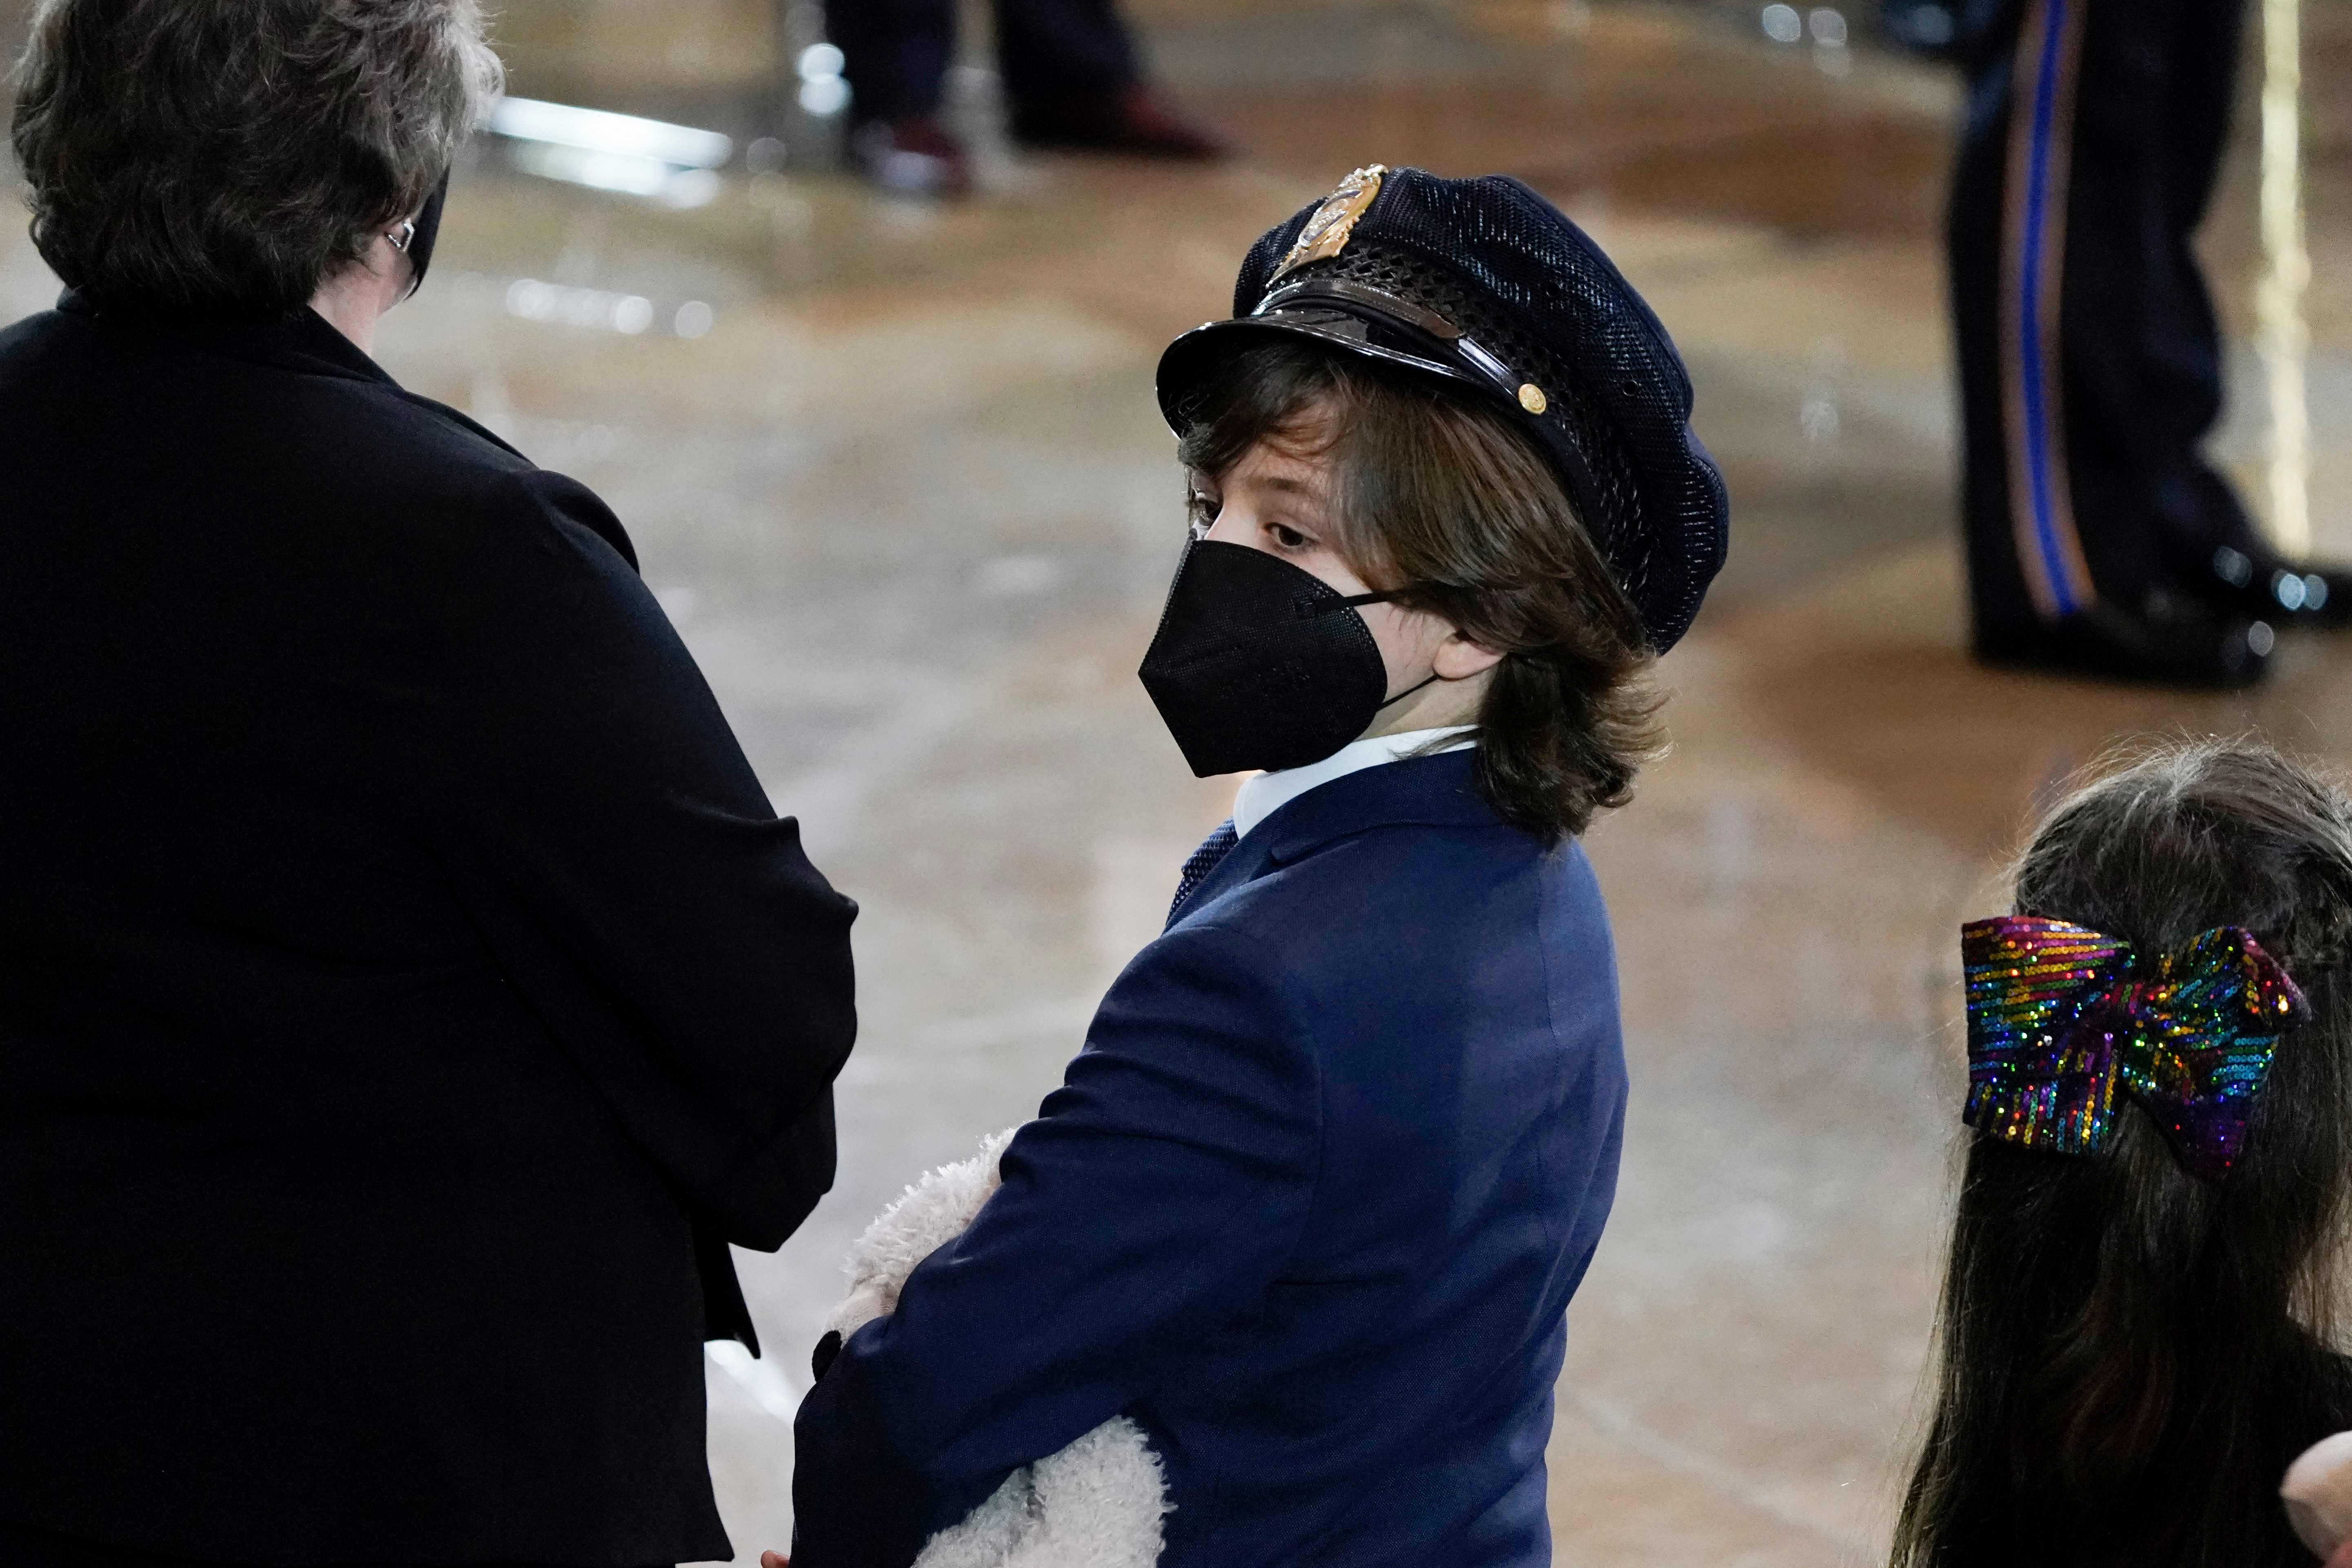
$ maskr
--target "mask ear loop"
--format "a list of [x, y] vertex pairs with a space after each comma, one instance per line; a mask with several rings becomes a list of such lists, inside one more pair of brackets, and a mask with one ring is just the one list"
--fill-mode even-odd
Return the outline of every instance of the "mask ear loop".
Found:
[[1432, 674], [1422, 681], [1383, 700], [1375, 710], [1380, 712], [1442, 679], [1433, 669]]
[[[1394, 590], [1373, 592], [1345, 597], [1327, 607], [1327, 611], [1343, 607], [1351, 608], [1364, 605], [1389, 602], [1414, 590], [1412, 586]], [[1441, 676], [1433, 670], [1429, 677], [1401, 692], [1387, 698], [1375, 709], [1375, 712], [1383, 710], [1440, 679]]]
[[1316, 616], [1334, 613], [1342, 608], [1353, 608], [1370, 604], [1390, 602], [1415, 590], [1413, 585], [1395, 590], [1371, 592], [1342, 597], [1323, 603], [1314, 610]]

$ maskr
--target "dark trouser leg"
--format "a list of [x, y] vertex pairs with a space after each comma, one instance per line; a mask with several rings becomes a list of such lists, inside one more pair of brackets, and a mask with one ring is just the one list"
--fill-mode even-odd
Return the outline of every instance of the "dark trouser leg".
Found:
[[1044, 103], [1114, 95], [1140, 79], [1140, 71], [1133, 39], [1111, 0], [997, 0], [998, 53], [1007, 97], [1013, 103]]
[[2012, 336], [2003, 326], [2004, 209], [2016, 37], [2024, 4], [2011, 4], [2003, 21], [1969, 67], [1965, 120], [1948, 217], [1948, 279], [1962, 396], [1962, 501], [1969, 587], [1977, 642], [1980, 648], [2037, 615], [2011, 518], [2010, 426], [2004, 389], [2013, 378], [2007, 362]]
[[1979, 645], [2103, 601], [2129, 609], [2196, 579], [2217, 544], [2244, 540], [2248, 526], [2228, 488], [2197, 451], [2221, 403], [2219, 349], [2211, 307], [2188, 243], [2210, 197], [2226, 131], [2240, 14], [2239, 0], [2019, 0], [1970, 71], [1969, 119], [1951, 208], [1950, 250], [1966, 426], [1964, 493], [1972, 592]]
[[955, 0], [825, 0], [827, 36], [844, 53], [844, 74], [853, 91], [852, 118], [858, 122], [901, 120], [938, 112], [955, 46]]
[[2217, 546], [2246, 542], [2252, 529], [2230, 486], [2204, 459], [2200, 447], [2220, 416], [2222, 391], [2221, 349], [2212, 303], [2190, 242], [2210, 204], [2229, 129], [2242, 0], [2094, 0], [2084, 43], [2085, 67], [2076, 122], [2073, 234], [2067, 258], [2066, 364], [2077, 509], [2126, 528], [2136, 514], [2165, 582], [2185, 582], [2209, 571]]

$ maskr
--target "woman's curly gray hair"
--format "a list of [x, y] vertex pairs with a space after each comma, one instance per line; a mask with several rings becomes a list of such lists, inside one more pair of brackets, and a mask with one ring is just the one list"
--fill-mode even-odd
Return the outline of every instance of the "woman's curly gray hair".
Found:
[[25, 178], [37, 249], [59, 276], [108, 308], [152, 313], [286, 317], [301, 310], [331, 270], [361, 256], [372, 238], [421, 206], [500, 90], [503, 70], [485, 41], [478, 0], [39, 0], [19, 74], [11, 139]]

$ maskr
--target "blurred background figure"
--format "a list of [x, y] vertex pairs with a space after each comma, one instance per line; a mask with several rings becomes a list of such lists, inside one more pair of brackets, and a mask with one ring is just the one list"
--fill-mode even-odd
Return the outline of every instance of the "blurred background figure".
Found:
[[2261, 537], [2232, 489], [2201, 450], [2222, 409], [2222, 354], [2216, 315], [2192, 242], [2207, 214], [2231, 126], [2243, 0], [1976, 0], [1954, 41], [1969, 79], [1965, 130], [1950, 205], [1950, 267], [1964, 400], [1964, 497], [1975, 651], [1988, 662], [2206, 687], [2249, 685], [2266, 672], [2276, 627], [2352, 623], [2352, 574], [2285, 560]]
[[[995, 0], [996, 47], [1013, 140], [1032, 147], [1076, 149], [1155, 158], [1205, 160], [1223, 155], [1226, 144], [1214, 132], [1173, 110], [1144, 79], [1134, 39], [1113, 0]], [[968, 148], [940, 118], [947, 73], [956, 53], [955, 0], [828, 0], [824, 11], [830, 37], [844, 56], [843, 74], [854, 93], [848, 153], [856, 169], [881, 186], [911, 194], [956, 195], [970, 189], [971, 175]]]

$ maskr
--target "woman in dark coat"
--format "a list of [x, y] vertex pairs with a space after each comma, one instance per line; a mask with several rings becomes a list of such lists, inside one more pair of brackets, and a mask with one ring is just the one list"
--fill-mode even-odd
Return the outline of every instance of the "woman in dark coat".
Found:
[[49, 0], [38, 10], [13, 129], [42, 253], [70, 287], [59, 305], [0, 336], [0, 1562], [643, 1565], [730, 1556], [706, 1473], [701, 1341], [751, 1335], [725, 1246], [778, 1247], [831, 1182], [830, 1088], [853, 1037], [848, 901], [829, 889], [771, 806], [604, 506], [450, 410], [402, 391], [367, 355], [375, 321], [424, 276], [450, 158], [498, 82], [472, 0]]

